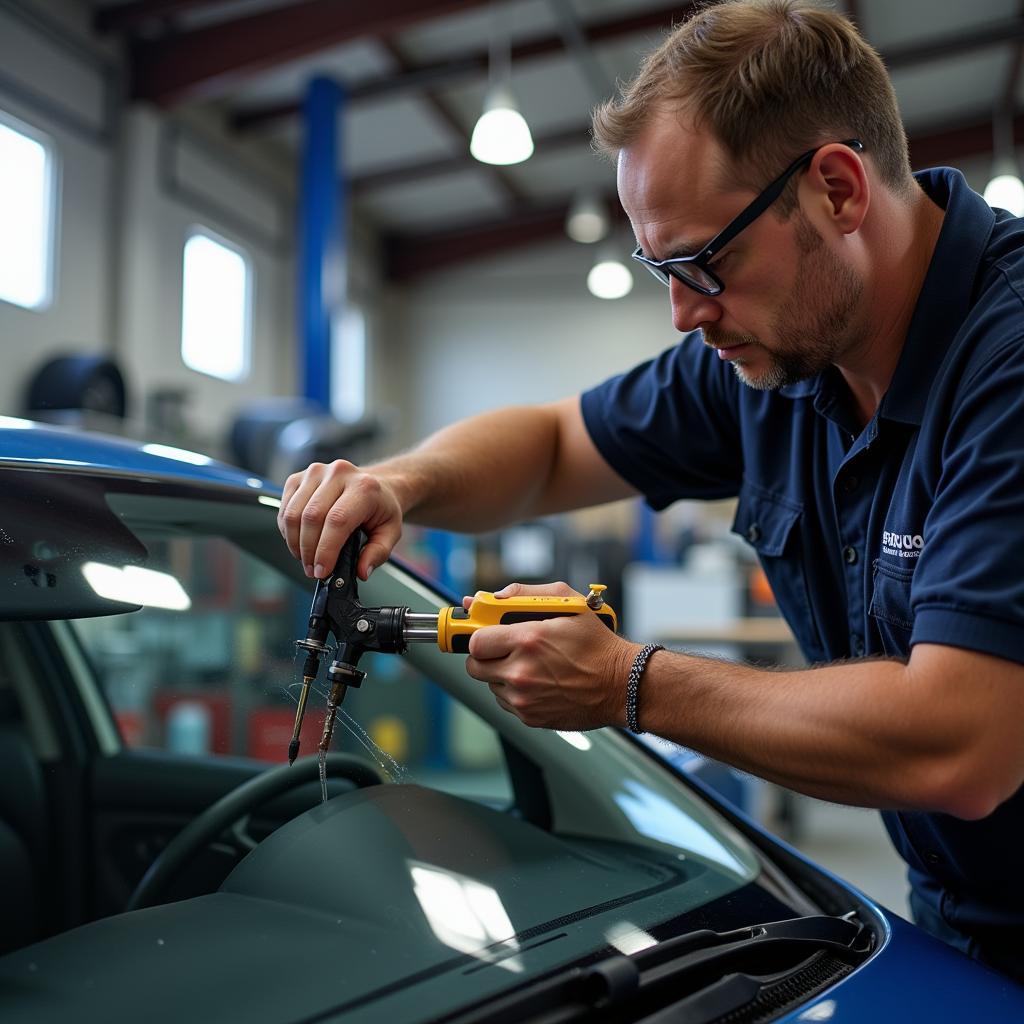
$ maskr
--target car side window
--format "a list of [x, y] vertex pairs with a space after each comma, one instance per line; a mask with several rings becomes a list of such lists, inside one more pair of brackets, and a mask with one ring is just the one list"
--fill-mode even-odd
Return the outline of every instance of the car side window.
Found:
[[[220, 536], [144, 537], [150, 556], [146, 567], [154, 573], [145, 608], [132, 613], [73, 620], [72, 625], [105, 692], [125, 744], [197, 756], [242, 755], [270, 762], [285, 761], [302, 674], [293, 641], [305, 634], [311, 594], [244, 549]], [[368, 675], [361, 688], [350, 690], [338, 719], [332, 749], [356, 753], [378, 764], [393, 781], [411, 781], [497, 803], [512, 802], [501, 746], [494, 731], [399, 656], [368, 653], [359, 665]], [[322, 727], [326, 694], [325, 672], [320, 671], [319, 692], [311, 695], [302, 736], [302, 754], [316, 752]]]

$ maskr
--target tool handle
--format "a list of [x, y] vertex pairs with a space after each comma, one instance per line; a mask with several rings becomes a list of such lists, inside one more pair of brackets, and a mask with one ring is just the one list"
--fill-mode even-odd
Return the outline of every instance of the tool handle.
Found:
[[476, 596], [468, 609], [453, 607], [442, 609], [438, 617], [438, 646], [443, 651], [451, 653], [468, 653], [469, 639], [476, 630], [488, 626], [513, 624], [579, 614], [596, 614], [613, 632], [617, 630], [617, 617], [613, 609], [606, 604], [596, 611], [589, 608], [584, 597], [528, 596], [497, 598], [492, 593], [481, 593]]
[[357, 591], [356, 568], [361, 551], [367, 540], [367, 536], [361, 529], [357, 529], [350, 536], [340, 551], [336, 564], [330, 578], [336, 589], [345, 591], [354, 595]]

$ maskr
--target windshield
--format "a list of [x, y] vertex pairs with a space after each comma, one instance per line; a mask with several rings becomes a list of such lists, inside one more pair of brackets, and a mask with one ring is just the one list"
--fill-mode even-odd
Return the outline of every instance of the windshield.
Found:
[[[303, 860], [303, 872], [281, 870], [278, 858], [298, 856], [273, 842], [289, 825], [259, 846], [228, 879], [226, 888], [299, 905], [327, 903], [338, 919], [389, 929], [399, 914], [407, 941], [391, 933], [392, 958], [349, 960], [367, 993], [396, 983], [396, 975], [413, 979], [456, 954], [523, 976], [612, 947], [629, 953], [652, 943], [657, 928], [743, 889], [759, 874], [758, 860], [741, 836], [640, 745], [611, 730], [569, 734], [528, 728], [496, 706], [487, 688], [465, 674], [462, 658], [423, 643], [402, 656], [368, 654], [360, 664], [368, 678], [346, 698], [333, 746], [375, 763], [387, 784], [376, 797], [351, 792], [324, 805], [315, 850], [329, 849], [333, 828], [346, 855], [363, 854], [363, 885], [334, 870], [318, 876], [313, 854]], [[75, 579], [75, 601], [63, 604], [52, 587], [54, 630], [70, 632], [108, 699], [125, 745], [156, 746], [188, 756], [242, 755], [276, 763], [285, 759], [301, 676], [293, 641], [304, 636], [313, 588], [284, 548], [276, 528], [273, 496], [165, 483], [96, 478], [76, 481], [77, 494], [89, 493], [88, 514], [75, 521], [74, 541], [35, 549], [52, 559], [37, 570]], [[398, 565], [388, 564], [360, 589], [364, 606], [408, 606], [415, 612], [435, 612], [445, 599]], [[324, 712], [323, 687], [310, 698], [301, 752], [314, 752]], [[10, 518], [7, 530], [31, 553], [33, 533], [47, 528]], [[47, 588], [39, 588], [33, 617], [42, 617]], [[379, 893], [388, 892], [390, 912], [380, 908]], [[100, 525], [92, 543], [88, 518]], [[49, 491], [51, 508], [60, 504], [60, 495]]]

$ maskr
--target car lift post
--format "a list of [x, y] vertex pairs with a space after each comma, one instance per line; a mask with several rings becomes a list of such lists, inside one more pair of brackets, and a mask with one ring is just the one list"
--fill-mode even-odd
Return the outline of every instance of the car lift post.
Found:
[[309, 83], [303, 106], [304, 136], [298, 233], [300, 241], [300, 257], [298, 291], [298, 329], [302, 394], [329, 410], [331, 403], [331, 328], [344, 306], [346, 295], [345, 251], [346, 247], [346, 198], [342, 175], [338, 173], [339, 125], [345, 98], [341, 85], [328, 77], [315, 77]]

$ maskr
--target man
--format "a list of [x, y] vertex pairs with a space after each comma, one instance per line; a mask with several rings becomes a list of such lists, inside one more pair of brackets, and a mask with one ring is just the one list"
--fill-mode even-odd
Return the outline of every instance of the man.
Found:
[[500, 705], [530, 725], [568, 730], [628, 723], [814, 797], [883, 809], [890, 833], [909, 866], [914, 914], [926, 929], [1024, 979], [1024, 891], [1016, 848], [1024, 814], [1024, 557], [1019, 536], [1024, 517], [1024, 228], [1003, 212], [994, 212], [949, 168], [912, 176], [894, 95], [882, 63], [845, 19], [800, 0], [739, 0], [709, 8], [677, 29], [646, 63], [621, 100], [595, 112], [595, 139], [618, 158], [618, 191], [639, 243], [636, 255], [668, 284], [674, 325], [684, 339], [657, 359], [576, 398], [537, 408], [505, 409], [445, 429], [411, 452], [364, 471], [342, 462], [312, 466], [287, 481], [279, 525], [309, 574], [326, 575], [349, 532], [362, 524], [370, 539], [359, 561], [363, 577], [388, 556], [405, 518], [429, 525], [477, 529], [641, 493], [657, 509], [681, 498], [739, 497], [735, 528], [756, 548], [780, 605], [813, 668], [773, 673], [635, 645], [586, 617], [481, 630], [471, 640], [467, 671], [489, 685]]

